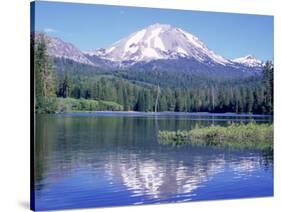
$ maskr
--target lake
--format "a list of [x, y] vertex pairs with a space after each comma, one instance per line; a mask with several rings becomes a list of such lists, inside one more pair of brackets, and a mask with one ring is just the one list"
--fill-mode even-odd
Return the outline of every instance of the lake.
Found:
[[142, 113], [119, 112], [98, 112], [94, 113], [72, 113], [48, 115], [36, 115], [35, 165], [35, 206], [36, 210], [115, 206], [138, 204], [179, 202], [271, 196], [273, 195], [273, 159], [271, 154], [256, 150], [234, 150], [230, 149], [189, 145], [178, 146], [162, 145], [158, 143], [157, 136], [158, 130], [177, 130], [192, 129], [195, 125], [206, 126], [213, 124], [224, 125], [231, 121], [236, 122], [245, 122], [256, 121], [257, 123], [272, 122], [272, 116], [257, 116], [225, 114], [191, 113]]

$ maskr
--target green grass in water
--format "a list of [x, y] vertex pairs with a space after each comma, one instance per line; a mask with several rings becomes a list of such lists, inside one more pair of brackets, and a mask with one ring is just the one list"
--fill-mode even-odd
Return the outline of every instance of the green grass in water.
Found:
[[197, 126], [193, 129], [189, 131], [185, 130], [181, 131], [159, 131], [158, 135], [158, 139], [159, 143], [164, 144], [178, 145], [187, 144], [194, 144], [210, 146], [225, 146], [233, 148], [245, 148], [254, 149], [269, 150], [273, 150], [273, 124], [264, 124], [250, 123], [246, 124], [242, 123], [232, 123], [227, 126], [217, 126], [199, 127]]

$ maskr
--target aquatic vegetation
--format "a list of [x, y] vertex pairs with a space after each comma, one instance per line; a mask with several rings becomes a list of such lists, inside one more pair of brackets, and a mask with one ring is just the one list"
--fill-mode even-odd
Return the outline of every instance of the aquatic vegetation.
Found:
[[164, 144], [180, 145], [185, 144], [194, 144], [212, 146], [227, 146], [233, 148], [246, 148], [266, 150], [273, 150], [273, 124], [264, 124], [250, 123], [246, 124], [242, 123], [232, 123], [227, 126], [221, 126], [213, 125], [206, 127], [199, 127], [197, 126], [193, 129], [189, 131], [185, 130], [181, 131], [159, 131], [158, 135], [158, 139], [159, 143]]

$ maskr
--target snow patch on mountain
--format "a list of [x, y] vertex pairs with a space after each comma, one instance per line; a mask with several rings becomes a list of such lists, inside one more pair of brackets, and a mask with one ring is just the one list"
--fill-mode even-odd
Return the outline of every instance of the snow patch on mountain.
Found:
[[[133, 50], [131, 49], [137, 46], [132, 45], [139, 42], [140, 42], [140, 41], [143, 37], [145, 34], [146, 30], [141, 30], [141, 31], [134, 33], [134, 35], [130, 37], [126, 43], [125, 44], [124, 54], [129, 51], [129, 52]], [[118, 42], [117, 45], [112, 47], [113, 48], [114, 48], [115, 50], [116, 46], [118, 46]], [[112, 51], [107, 51], [110, 52]]]
[[178, 47], [177, 50], [178, 53], [182, 53], [184, 55], [188, 55], [186, 51], [180, 47]]

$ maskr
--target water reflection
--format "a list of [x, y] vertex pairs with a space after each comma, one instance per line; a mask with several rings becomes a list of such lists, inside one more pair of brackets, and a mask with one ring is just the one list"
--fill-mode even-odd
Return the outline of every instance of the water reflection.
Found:
[[141, 155], [135, 155], [125, 156], [125, 155], [121, 158], [110, 160], [106, 167], [108, 168], [106, 171], [108, 175], [120, 178], [123, 184], [131, 191], [133, 196], [138, 195], [147, 195], [151, 198], [166, 198], [174, 194], [189, 193], [196, 189], [201, 183], [205, 181], [211, 176], [223, 170], [223, 164], [226, 162], [222, 159], [215, 159], [204, 164], [202, 159], [197, 158], [193, 161], [189, 161], [190, 165], [186, 164], [185, 161], [178, 161], [170, 159], [166, 160], [158, 160], [153, 158], [149, 159], [143, 159]]
[[[206, 125], [213, 123], [212, 119], [208, 121], [172, 118], [158, 119], [155, 125], [155, 118], [135, 117], [111, 117], [65, 116], [49, 115], [37, 117], [36, 140], [36, 197], [38, 209], [53, 209], [77, 207], [88, 207], [178, 201], [186, 201], [200, 199], [247, 197], [261, 195], [272, 195], [273, 189], [272, 162], [268, 154], [257, 151], [231, 151], [227, 149], [217, 149], [205, 147], [185, 146], [180, 148], [158, 145], [156, 133], [158, 129], [191, 129], [195, 124]], [[264, 179], [265, 184], [260, 188], [260, 179]], [[227, 191], [224, 187], [231, 185], [231, 190]], [[250, 186], [256, 186], [253, 193]], [[264, 191], [259, 194], [259, 188]]]

